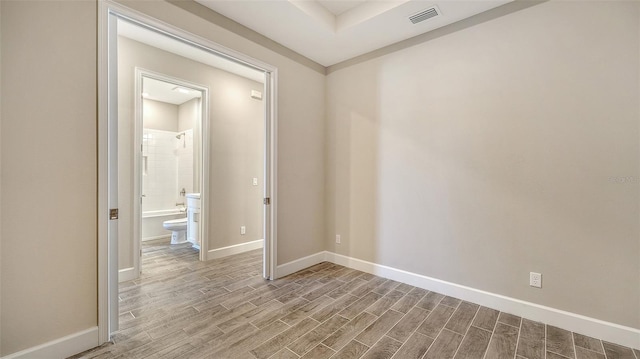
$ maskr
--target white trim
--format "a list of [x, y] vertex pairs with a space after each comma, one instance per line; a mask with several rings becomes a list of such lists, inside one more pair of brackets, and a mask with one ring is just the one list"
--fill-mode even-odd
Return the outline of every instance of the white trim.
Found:
[[100, 10], [98, 16], [98, 80], [98, 119], [97, 123], [98, 161], [98, 219], [97, 228], [98, 280], [97, 297], [99, 332], [100, 344], [109, 340], [109, 333], [108, 326], [109, 318], [108, 301], [109, 297], [108, 282], [109, 273], [108, 254], [109, 243], [107, 226], [108, 222], [107, 204], [108, 200], [108, 135], [108, 90], [105, 90], [108, 82], [108, 53], [107, 49], [108, 39], [108, 16], [105, 3], [101, 0], [99, 2]]
[[97, 326], [33, 347], [2, 357], [2, 359], [12, 359], [43, 358], [65, 358], [93, 348], [99, 345], [99, 331]]
[[[206, 213], [208, 208], [209, 192], [207, 184], [209, 183], [209, 172], [210, 114], [210, 98], [211, 92], [208, 86], [200, 84], [162, 73], [136, 66], [134, 78], [135, 86], [135, 114], [134, 141], [132, 153], [134, 159], [133, 172], [133, 227], [134, 237], [133, 241], [134, 267], [136, 271], [136, 278], [140, 276], [141, 270], [141, 242], [145, 240], [142, 236], [142, 222], [143, 218], [142, 205], [142, 139], [144, 130], [143, 117], [143, 78], [149, 78], [202, 92], [200, 104], [199, 121], [197, 125], [200, 129], [198, 134], [199, 152], [199, 178], [197, 179], [201, 202], [199, 234], [199, 238], [208, 238], [208, 218]], [[207, 260], [207, 241], [200, 240], [200, 261]]]
[[633, 348], [640, 348], [640, 329], [632, 328], [601, 320], [501, 295], [402, 270], [342, 255], [327, 251], [323, 251], [277, 266], [277, 274], [280, 278], [325, 261], [415, 286], [421, 288], [468, 301], [501, 311], [544, 323], [585, 335]]
[[[98, 321], [101, 344], [109, 340], [111, 330], [118, 327], [109, 323], [110, 315], [117, 317], [117, 303], [109, 303], [109, 295], [117, 294], [110, 286], [114, 282], [113, 278], [117, 276], [117, 241], [109, 240], [108, 229], [108, 212], [107, 199], [109, 198], [108, 177], [109, 164], [108, 159], [108, 136], [109, 97], [108, 76], [115, 76], [115, 72], [110, 73], [108, 68], [111, 63], [109, 58], [108, 45], [110, 39], [108, 26], [111, 16], [127, 19], [142, 26], [154, 28], [164, 34], [181, 40], [206, 51], [219, 55], [265, 72], [271, 80], [267, 99], [268, 109], [267, 127], [271, 130], [267, 137], [270, 150], [268, 167], [269, 177], [265, 179], [267, 186], [265, 194], [271, 198], [271, 205], [265, 209], [267, 219], [265, 235], [265, 266], [268, 270], [269, 279], [276, 279], [275, 270], [277, 247], [277, 160], [277, 92], [278, 72], [276, 67], [196, 35], [110, 0], [99, 0], [100, 7], [98, 37], [98, 161], [99, 167], [98, 182]], [[203, 241], [200, 256], [208, 255], [206, 248], [207, 242]], [[209, 238], [208, 228], [203, 228], [203, 238]], [[201, 189], [201, 195], [207, 196], [207, 186]], [[208, 163], [204, 163], [202, 171], [209, 171]], [[208, 143], [204, 143], [203, 150], [209, 152]], [[209, 127], [201, 130], [209, 132]]]
[[283, 264], [277, 266], [276, 274], [278, 279], [280, 278], [317, 264], [327, 260], [327, 254], [330, 252], [323, 251]]
[[449, 282], [410, 272], [330, 252], [326, 251], [294, 261], [278, 267], [280, 275], [280, 267], [293, 269], [299, 267], [297, 262], [301, 261], [315, 264], [325, 260], [337, 264], [432, 291], [455, 297], [491, 308], [555, 326], [568, 330], [614, 343], [634, 348], [640, 348], [640, 329], [632, 328], [541, 305]]
[[131, 280], [138, 278], [138, 274], [135, 267], [130, 267], [128, 268], [120, 269], [118, 272], [118, 283], [123, 282]]
[[258, 240], [252, 241], [211, 250], [207, 252], [206, 260], [216, 259], [257, 249], [263, 248], [264, 244], [263, 238]]

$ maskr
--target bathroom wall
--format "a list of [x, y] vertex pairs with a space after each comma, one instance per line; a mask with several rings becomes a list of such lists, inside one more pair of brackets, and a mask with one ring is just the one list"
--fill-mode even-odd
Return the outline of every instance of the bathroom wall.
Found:
[[144, 128], [156, 129], [157, 130], [171, 131], [175, 132], [178, 131], [179, 106], [169, 103], [147, 99], [142, 99], [143, 107], [143, 118]]
[[[640, 2], [574, 2], [550, 1], [395, 52], [329, 73], [327, 87], [327, 247], [336, 253], [635, 328], [640, 328], [640, 243], [639, 236], [640, 157], [639, 136]], [[543, 273], [543, 289], [529, 287], [529, 271]], [[333, 235], [342, 234], [342, 245], [334, 244]]]
[[196, 164], [200, 163], [200, 145], [198, 140], [200, 131], [200, 104], [201, 100], [197, 97], [178, 106], [178, 131], [186, 134], [187, 147], [179, 151], [179, 174], [178, 185], [180, 189], [184, 187], [187, 193], [199, 192], [198, 182], [200, 167]]
[[[262, 239], [263, 138], [263, 102], [250, 97], [250, 90], [262, 90], [262, 84], [208, 66], [125, 38], [119, 37], [119, 107], [120, 135], [124, 142], [133, 141], [133, 69], [137, 66], [195, 83], [207, 85], [210, 90], [210, 182], [211, 200], [209, 206], [209, 250], [246, 242]], [[120, 176], [124, 179], [120, 183], [121, 213], [119, 227], [122, 231], [119, 244], [120, 256], [120, 268], [130, 267], [133, 259], [131, 235], [130, 189], [132, 182], [126, 183], [131, 176], [131, 159], [121, 152]], [[187, 103], [178, 108], [178, 112], [185, 120], [179, 121], [179, 126], [187, 126], [191, 114], [195, 113], [195, 103]], [[246, 226], [246, 235], [240, 235], [241, 225]], [[258, 178], [258, 186], [252, 186], [252, 177]], [[132, 148], [131, 143], [123, 148]]]
[[184, 131], [190, 129], [194, 129], [198, 120], [199, 122], [200, 110], [199, 112], [201, 98], [194, 98], [178, 106], [178, 131]]

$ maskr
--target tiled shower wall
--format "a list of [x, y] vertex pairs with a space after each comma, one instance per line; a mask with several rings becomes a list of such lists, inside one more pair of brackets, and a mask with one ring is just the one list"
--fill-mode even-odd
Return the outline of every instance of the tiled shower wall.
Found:
[[[185, 135], [179, 139], [176, 147], [177, 161], [177, 184], [178, 192], [184, 188], [187, 194], [194, 192], [194, 142], [193, 129], [183, 131]], [[183, 196], [178, 202], [183, 202], [186, 200]]]
[[193, 131], [188, 129], [180, 139], [176, 138], [179, 132], [165, 131], [145, 128], [143, 133], [142, 176], [142, 193], [144, 197], [142, 204], [142, 212], [177, 209], [176, 203], [183, 203], [186, 199], [178, 194], [183, 187], [188, 192], [193, 190]]

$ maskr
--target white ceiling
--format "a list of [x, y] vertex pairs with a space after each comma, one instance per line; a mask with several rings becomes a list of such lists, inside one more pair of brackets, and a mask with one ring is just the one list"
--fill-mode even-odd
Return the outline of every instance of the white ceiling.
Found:
[[332, 0], [318, 0], [318, 3], [331, 12], [334, 16], [338, 16], [347, 11], [353, 8], [362, 4], [365, 0], [340, 1]]
[[[178, 86], [175, 84], [158, 80], [153, 78], [143, 77], [143, 97], [147, 99], [168, 103], [176, 105], [180, 105], [194, 98], [200, 98], [202, 95], [201, 91], [182, 86]], [[183, 91], [177, 91], [176, 88], [181, 88]]]
[[264, 83], [264, 73], [249, 67], [195, 47], [156, 32], [123, 20], [118, 18], [118, 35], [126, 37], [131, 39], [190, 59], [261, 83]]
[[[464, 19], [512, 1], [508, 0], [439, 0], [435, 1], [417, 0], [226, 0], [196, 0], [196, 1], [229, 18], [325, 66], [329, 66], [354, 57], [412, 37]], [[441, 15], [414, 25], [407, 19], [412, 15], [435, 5], [439, 8]]]

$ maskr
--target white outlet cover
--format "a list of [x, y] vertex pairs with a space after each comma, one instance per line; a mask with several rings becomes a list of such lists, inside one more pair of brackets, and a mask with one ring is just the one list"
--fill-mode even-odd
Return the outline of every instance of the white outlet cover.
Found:
[[530, 286], [538, 288], [542, 288], [542, 274], [534, 272], [530, 272]]
[[340, 244], [341, 242], [341, 235], [336, 235], [336, 244]]

